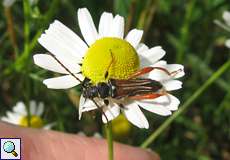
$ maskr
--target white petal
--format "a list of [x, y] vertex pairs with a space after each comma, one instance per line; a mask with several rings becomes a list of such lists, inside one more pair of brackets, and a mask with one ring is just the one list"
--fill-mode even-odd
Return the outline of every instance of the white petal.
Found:
[[81, 136], [86, 137], [86, 135], [83, 131], [79, 131], [78, 133], [77, 131], [77, 135]]
[[110, 28], [110, 31], [109, 36], [111, 37], [115, 37], [123, 39], [124, 35], [124, 18], [118, 15], [117, 14], [113, 20], [112, 24]]
[[55, 19], [54, 23], [50, 24], [50, 27], [45, 32], [38, 40], [41, 45], [42, 45], [48, 50], [55, 55], [66, 56], [67, 56], [71, 59], [81, 60], [85, 53], [88, 48], [86, 44], [72, 31], [70, 29], [60, 22], [56, 20]]
[[229, 48], [230, 48], [230, 39], [228, 39], [227, 41], [226, 39], [225, 46]]
[[135, 48], [137, 47], [141, 40], [143, 34], [143, 30], [134, 29], [130, 31], [129, 32], [125, 39]]
[[153, 66], [166, 66], [167, 64], [167, 62], [163, 60], [161, 60], [152, 65]]
[[97, 109], [97, 107], [92, 100], [89, 99], [88, 98], [82, 108], [82, 112], [86, 112]]
[[151, 66], [154, 67], [160, 67], [165, 69], [169, 72], [171, 73], [174, 72], [176, 73], [171, 76], [170, 76], [166, 73], [163, 71], [156, 69], [155, 69], [149, 73], [149, 78], [150, 78], [157, 81], [163, 81], [171, 79], [179, 78], [183, 76], [184, 76], [185, 72], [184, 74], [184, 69], [183, 65], [177, 64], [167, 64], [166, 61], [160, 61]]
[[[58, 63], [56, 59], [50, 55], [46, 54], [37, 54], [33, 56], [34, 62], [38, 66], [48, 70], [56, 72], [65, 74], [69, 74], [69, 72], [59, 63]], [[72, 73], [76, 73], [80, 72], [80, 67], [77, 63], [72, 60], [70, 60], [64, 57], [65, 56], [59, 57], [61, 56], [57, 57], [56, 55], [56, 58]]]
[[44, 110], [44, 103], [40, 102], [37, 107], [36, 114], [37, 116], [41, 116], [43, 114]]
[[103, 113], [102, 115], [102, 119], [104, 123], [108, 123], [107, 122], [107, 119], [108, 119], [108, 121], [110, 121], [116, 118], [120, 113], [120, 107], [114, 103], [113, 104], [109, 104], [112, 106], [108, 106], [105, 110], [104, 108], [104, 112], [107, 118], [106, 120], [106, 118], [105, 117]]
[[156, 81], [161, 82], [161, 83], [165, 81], [171, 80], [171, 77], [167, 74], [163, 72], [158, 70], [159, 71], [150, 72], [149, 76], [147, 77], [149, 78]]
[[79, 57], [72, 55], [76, 53], [76, 52], [72, 46], [68, 45], [67, 45], [58, 39], [54, 36], [50, 34], [42, 34], [40, 38], [38, 40], [39, 43], [50, 52], [55, 55], [58, 56], [63, 57], [63, 56], [67, 58], [67, 59], [71, 59], [75, 61], [76, 63], [80, 63], [82, 60], [82, 58], [79, 54]]
[[85, 104], [87, 99], [85, 99], [85, 96], [84, 98], [82, 94], [81, 94], [79, 102], [79, 121], [81, 119], [82, 115], [82, 110], [84, 106], [84, 104]]
[[113, 15], [111, 13], [105, 12], [101, 15], [101, 16], [99, 24], [99, 29], [98, 27], [99, 34], [99, 38], [106, 37], [110, 36], [109, 35], [110, 30], [113, 20]]
[[94, 133], [93, 137], [95, 138], [102, 139], [103, 137], [100, 133], [96, 132], [97, 133]]
[[[81, 83], [75, 79], [72, 75], [64, 75], [66, 76], [62, 76], [54, 78], [45, 79], [43, 82], [47, 87], [47, 88], [56, 89], [66, 89], [71, 88]], [[79, 78], [80, 75], [74, 74]]]
[[5, 122], [14, 124], [14, 123], [10, 118], [3, 116], [5, 117], [1, 117], [0, 119]]
[[25, 116], [26, 114], [27, 116], [27, 112], [25, 104], [23, 102], [19, 102], [13, 107], [13, 111], [16, 113], [18, 113]]
[[140, 53], [145, 51], [149, 49], [149, 47], [143, 43], [141, 43], [137, 46], [136, 51], [137, 49], [137, 53]]
[[72, 55], [78, 57], [76, 58], [80, 58], [84, 56], [88, 48], [88, 47], [82, 39], [81, 41], [81, 38], [66, 26], [57, 20], [55, 20], [54, 23], [50, 24], [50, 26], [48, 30], [46, 30], [46, 33], [49, 34], [54, 37], [64, 45], [71, 49], [72, 49], [71, 55], [72, 53]]
[[170, 98], [170, 104], [166, 106], [166, 107], [172, 111], [173, 111], [177, 110], [180, 103], [179, 99], [174, 96], [170, 94], [169, 93], [166, 97], [165, 95], [165, 99], [167, 97], [169, 100]]
[[156, 98], [157, 99], [145, 100], [137, 101], [138, 104], [143, 108], [151, 112], [153, 112], [160, 115], [166, 116], [171, 114], [170, 110], [171, 111], [173, 111], [177, 110], [180, 103], [180, 101], [174, 96], [170, 94], [167, 94], [167, 95]]
[[146, 50], [142, 52], [138, 52], [139, 56], [140, 56], [140, 60], [141, 64], [142, 67], [151, 65], [158, 61], [160, 59], [164, 56], [166, 52], [159, 46], [155, 47], [154, 47], [148, 50]]
[[48, 130], [49, 130], [57, 124], [54, 122], [52, 123], [50, 123], [44, 126], [43, 129]]
[[[93, 110], [98, 109], [98, 108], [94, 103], [93, 101], [89, 99], [86, 99], [82, 96], [84, 95], [81, 95], [79, 105], [79, 119], [80, 121], [83, 112], [85, 112]], [[100, 100], [96, 98], [95, 97], [95, 102], [97, 103], [99, 107], [101, 107], [105, 104], [102, 103], [104, 102]]]
[[157, 114], [162, 116], [166, 116], [171, 115], [171, 111], [169, 109], [162, 105], [157, 105], [153, 104], [156, 102], [146, 101], [142, 101], [138, 102], [138, 101], [136, 102], [140, 105], [139, 106], [146, 110]]
[[181, 88], [182, 88], [182, 82], [178, 80], [171, 80], [167, 81], [161, 82], [166, 90], [168, 91], [177, 90]]
[[33, 100], [30, 101], [30, 107], [29, 105], [30, 109], [30, 114], [32, 115], [36, 115], [37, 105], [36, 107], [36, 102]]
[[132, 104], [127, 104], [125, 105], [125, 109], [123, 109], [125, 115], [130, 122], [136, 126], [140, 128], [144, 128], [148, 129], [149, 128], [149, 124], [146, 118], [140, 109], [137, 105], [138, 104], [130, 103]]
[[[92, 100], [88, 99], [87, 100], [83, 106], [82, 112], [90, 111], [95, 109], [99, 109], [98, 108], [94, 103]], [[103, 101], [100, 99], [96, 98], [94, 99], [98, 106], [101, 107], [104, 105]]]
[[180, 64], [168, 64], [163, 67], [166, 68], [170, 73], [172, 72], [176, 72], [178, 73], [174, 74], [173, 78], [179, 78], [184, 76], [185, 74], [184, 70], [184, 66]]
[[98, 37], [98, 34], [93, 21], [91, 16], [89, 12], [86, 8], [80, 8], [82, 9], [78, 9], [78, 21], [81, 32], [84, 38], [88, 45], [90, 45], [94, 43]]
[[156, 70], [158, 69], [151, 71], [148, 76], [148, 78], [161, 82], [162, 81], [166, 81], [172, 79], [172, 77], [171, 77], [166, 73], [160, 70]]
[[228, 11], [224, 11], [223, 16], [223, 18], [226, 24], [230, 26], [230, 12]]
[[165, 106], [166, 107], [170, 110], [173, 111], [177, 110], [180, 103], [180, 101], [174, 96], [170, 94], [166, 94], [168, 95], [162, 96], [154, 100], [156, 104], [157, 103], [158, 103]]
[[18, 113], [11, 112], [7, 111], [6, 114], [11, 123], [15, 124], [19, 124], [19, 121], [22, 116]]

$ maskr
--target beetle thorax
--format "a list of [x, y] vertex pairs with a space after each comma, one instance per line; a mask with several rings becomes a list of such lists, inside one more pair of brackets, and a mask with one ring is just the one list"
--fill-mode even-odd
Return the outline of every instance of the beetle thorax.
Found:
[[101, 82], [94, 86], [95, 85], [88, 85], [87, 87], [83, 88], [83, 96], [86, 98], [92, 99], [97, 97], [100, 98], [104, 99], [105, 98], [111, 97], [111, 88], [109, 84], [107, 83]]

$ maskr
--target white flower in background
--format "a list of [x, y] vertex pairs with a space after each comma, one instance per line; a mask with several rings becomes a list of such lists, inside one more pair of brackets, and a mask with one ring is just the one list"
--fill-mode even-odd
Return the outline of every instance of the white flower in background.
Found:
[[[39, 39], [39, 43], [51, 53], [72, 73], [81, 80], [82, 80], [86, 77], [90, 79], [93, 84], [97, 84], [99, 82], [105, 82], [109, 79], [126, 79], [132, 74], [141, 68], [149, 66], [160, 67], [167, 69], [169, 72], [180, 71], [173, 76], [170, 76], [164, 72], [159, 70], [154, 70], [147, 74], [146, 75], [147, 77], [160, 82], [164, 87], [166, 91], [170, 91], [180, 89], [183, 83], [175, 79], [184, 76], [183, 66], [178, 64], [167, 64], [166, 61], [159, 61], [165, 54], [165, 52], [160, 46], [149, 48], [144, 44], [140, 42], [144, 31], [136, 29], [131, 30], [124, 38], [124, 18], [118, 15], [114, 16], [110, 13], [105, 12], [101, 15], [98, 30], [96, 28], [89, 12], [86, 8], [78, 9], [78, 21], [81, 32], [85, 41], [59, 21], [55, 20]], [[149, 125], [147, 120], [140, 108], [142, 108], [151, 112], [164, 116], [172, 114], [172, 111], [177, 110], [179, 104], [179, 100], [168, 92], [166, 95], [150, 100], [120, 100], [109, 98], [109, 104], [106, 108], [103, 102], [100, 98], [95, 99], [98, 104], [103, 107], [104, 112], [109, 121], [117, 117], [120, 113], [122, 111], [128, 120], [135, 125], [141, 128], [148, 128]], [[59, 77], [46, 79], [42, 82], [49, 88], [56, 89], [68, 89], [80, 84], [75, 78], [71, 75], [49, 54], [36, 54], [34, 57], [34, 62], [39, 66], [48, 70], [60, 73], [65, 75]], [[81, 118], [82, 112], [98, 109], [91, 100], [85, 98], [81, 95], [79, 107], [79, 119]], [[103, 114], [102, 119], [105, 124], [106, 123], [106, 119]], [[117, 104], [123, 104], [124, 108], [121, 107]], [[108, 77], [105, 76], [106, 71], [108, 71]]]
[[[224, 29], [229, 32], [230, 32], [230, 12], [228, 11], [224, 11], [222, 17], [224, 21], [224, 23], [223, 23], [218, 20], [213, 21], [220, 27]], [[225, 46], [229, 48], [230, 48], [230, 39], [227, 39], [225, 42]]]
[[227, 39], [225, 43], [226, 47], [230, 48], [230, 39], [229, 39], [228, 40]]
[[[230, 32], [230, 12], [228, 11], [224, 11], [222, 15], [222, 17], [224, 21], [224, 23], [218, 20], [215, 20], [214, 23], [216, 24], [220, 27], [229, 32]], [[225, 46], [229, 48], [230, 48], [230, 39], [227, 39], [225, 42]]]
[[29, 0], [30, 5], [32, 6], [37, 4], [38, 2], [38, 0]]
[[[222, 16], [226, 24], [230, 31], [230, 12], [226, 11], [224, 11], [223, 16]], [[225, 42], [225, 46], [229, 48], [230, 48], [230, 39], [227, 39]]]
[[[227, 28], [229, 28], [228, 32], [229, 30], [230, 32], [230, 12], [228, 11], [224, 11], [223, 16], [222, 16], [227, 26]], [[230, 39], [229, 39], [228, 40], [227, 39], [225, 43], [226, 47], [230, 48]]]
[[16, 0], [3, 0], [3, 6], [5, 7], [9, 7], [13, 5]]
[[[13, 107], [13, 111], [8, 111], [6, 112], [6, 116], [2, 117], [1, 116], [1, 120], [6, 122], [21, 126], [28, 127], [28, 120], [29, 122], [28, 113], [25, 105], [23, 102], [19, 102]], [[36, 103], [35, 101], [30, 101], [30, 112], [31, 116], [30, 119], [30, 127], [35, 128], [52, 129], [50, 128], [54, 126], [54, 123], [52, 123], [45, 125], [43, 120], [42, 117], [41, 117], [44, 111], [44, 104], [41, 102], [37, 104]]]
[[[92, 137], [100, 139], [104, 138], [103, 137], [99, 132], [95, 132], [92, 136]], [[82, 131], [81, 131], [77, 133], [77, 135], [85, 137], [87, 137], [87, 135]]]
[[225, 22], [229, 27], [230, 25], [230, 12], [228, 11], [224, 11], [222, 16]]

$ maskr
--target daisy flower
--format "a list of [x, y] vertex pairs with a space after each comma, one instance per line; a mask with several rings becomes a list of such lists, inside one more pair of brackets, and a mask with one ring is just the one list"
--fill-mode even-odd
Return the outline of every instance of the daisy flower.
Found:
[[3, 0], [2, 2], [4, 7], [11, 7], [14, 3], [16, 0]]
[[[1, 120], [6, 122], [21, 126], [28, 127], [28, 115], [25, 104], [23, 102], [19, 102], [13, 107], [13, 111], [8, 111], [6, 112], [6, 116], [2, 117], [1, 116]], [[36, 103], [34, 100], [30, 101], [30, 110], [31, 114], [30, 123], [32, 128], [36, 128], [51, 129], [51, 127], [55, 124], [53, 123], [52, 123], [45, 125], [43, 120], [41, 117], [44, 111], [44, 104], [41, 102], [37, 104]]]
[[224, 11], [222, 16], [225, 22], [229, 27], [230, 25], [230, 12], [228, 11]]
[[[92, 137], [100, 139], [104, 138], [103, 137], [99, 132], [95, 132], [92, 136]], [[87, 135], [82, 131], [81, 131], [76, 134], [84, 137], [87, 137]]]
[[[146, 77], [157, 81], [162, 84], [165, 90], [168, 91], [176, 90], [181, 88], [182, 82], [175, 79], [184, 76], [183, 66], [178, 64], [169, 64], [165, 61], [159, 60], [165, 55], [165, 51], [159, 46], [150, 48], [144, 44], [140, 42], [143, 34], [143, 30], [133, 29], [124, 37], [124, 18], [118, 15], [114, 16], [111, 13], [105, 12], [101, 15], [98, 28], [97, 30], [89, 12], [86, 8], [80, 8], [77, 13], [79, 26], [84, 40], [56, 19], [41, 36], [37, 41], [52, 54], [37, 54], [33, 56], [35, 64], [45, 69], [63, 74], [63, 76], [46, 79], [42, 82], [49, 88], [56, 89], [68, 89], [80, 84], [73, 75], [82, 81], [86, 77], [95, 85], [100, 82], [106, 82], [110, 79], [126, 79], [141, 68], [149, 66], [156, 67], [161, 67], [171, 72], [180, 70], [177, 75], [171, 76], [160, 70], [153, 70], [148, 74], [145, 75]], [[103, 99], [97, 98], [94, 100], [102, 107], [104, 114], [107, 116], [102, 115], [102, 119], [105, 124], [107, 122], [106, 117], [109, 121], [115, 119], [122, 111], [130, 122], [140, 128], [148, 128], [149, 124], [146, 118], [140, 108], [164, 116], [172, 114], [172, 111], [177, 110], [179, 104], [179, 100], [168, 92], [166, 95], [150, 100], [136, 100], [124, 99], [120, 100], [109, 98], [109, 105], [105, 107]], [[81, 95], [79, 107], [79, 120], [83, 112], [90, 111], [98, 108], [91, 100]], [[71, 73], [71, 74], [63, 67], [64, 65]], [[125, 107], [121, 107], [117, 104], [121, 104]], [[55, 59], [52, 55], [53, 55], [57, 58]], [[59, 62], [63, 63], [61, 66]]]
[[[223, 14], [223, 16], [222, 16], [226, 24], [230, 31], [230, 12], [229, 11], [225, 11]], [[227, 39], [225, 43], [226, 47], [230, 48], [230, 39], [228, 39], [228, 41]]]

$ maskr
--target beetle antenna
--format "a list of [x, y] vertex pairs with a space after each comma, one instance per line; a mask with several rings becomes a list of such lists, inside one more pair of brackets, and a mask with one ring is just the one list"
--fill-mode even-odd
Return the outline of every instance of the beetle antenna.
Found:
[[97, 107], [102, 113], [105, 117], [108, 124], [109, 121], [106, 115], [102, 109], [96, 102], [94, 99], [91, 99]]
[[106, 70], [105, 77], [106, 78], [107, 78], [109, 73], [108, 72], [110, 68], [114, 61], [113, 53], [112, 53], [111, 49], [109, 50], [111, 57], [111, 61]]
[[77, 80], [82, 83], [82, 81], [71, 72], [63, 63], [61, 63], [59, 59], [53, 54], [49, 52], [47, 53], [52, 56], [65, 70]]
[[181, 68], [177, 70], [170, 73], [171, 76], [173, 77], [177, 75], [178, 73], [183, 71]]
[[[51, 53], [49, 51], [48, 54], [52, 56], [65, 70], [77, 80], [82, 83], [84, 82], [82, 81], [71, 72], [63, 63], [62, 64], [58, 58], [57, 60], [57, 57]], [[93, 102], [99, 110], [101, 110], [102, 113], [105, 117], [107, 122], [109, 122], [107, 117], [100, 106], [98, 105], [94, 99], [89, 99], [93, 101]]]

